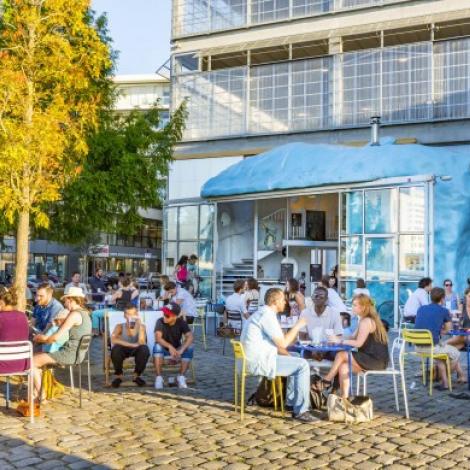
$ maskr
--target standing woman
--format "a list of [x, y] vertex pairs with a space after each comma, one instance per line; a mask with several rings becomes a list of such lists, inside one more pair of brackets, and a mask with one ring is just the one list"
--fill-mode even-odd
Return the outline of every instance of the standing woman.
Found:
[[445, 296], [445, 306], [450, 312], [455, 311], [459, 309], [459, 304], [460, 302], [458, 294], [452, 290], [453, 285], [452, 281], [450, 279], [446, 279], [444, 282]]
[[189, 258], [184, 254], [179, 260], [176, 266], [175, 265], [174, 276], [177, 284], [186, 289], [189, 278], [189, 272], [187, 267]]
[[288, 303], [290, 314], [291, 317], [296, 316], [300, 316], [300, 314], [305, 308], [305, 297], [300, 291], [299, 283], [296, 279], [292, 278], [287, 281], [285, 294], [287, 303]]
[[[470, 286], [465, 290], [464, 294], [462, 312], [462, 321], [463, 319], [462, 327], [465, 329], [470, 329]], [[465, 347], [466, 336], [452, 336], [446, 343], [453, 346], [460, 350]]]
[[[16, 290], [13, 288], [8, 289], [2, 285], [0, 288], [0, 342], [21, 341], [29, 341], [29, 330], [28, 321], [25, 313], [16, 310], [17, 299]], [[0, 362], [0, 374], [4, 374], [23, 371], [29, 368], [29, 362], [26, 358], [21, 360]]]
[[[68, 333], [69, 339], [58, 351], [47, 353], [42, 352], [34, 354], [34, 375], [35, 397], [38, 398], [41, 388], [42, 370], [42, 366], [57, 364], [65, 366], [72, 365], [75, 363], [80, 342], [83, 336], [87, 335], [91, 335], [92, 325], [88, 310], [85, 308], [86, 298], [83, 292], [80, 288], [72, 287], [62, 298], [65, 308], [70, 312], [58, 331], [50, 336], [39, 334], [34, 337], [35, 342], [41, 344], [48, 344], [53, 343]], [[86, 352], [82, 352], [83, 357], [79, 357], [79, 361], [83, 361]]]
[[[356, 373], [369, 370], [385, 370], [389, 361], [388, 340], [386, 331], [380, 318], [370, 298], [364, 294], [359, 294], [353, 298], [352, 308], [354, 313], [359, 316], [359, 323], [358, 328], [351, 339], [341, 340], [334, 336], [329, 336], [328, 341], [337, 342], [357, 348], [357, 351], [352, 353], [352, 370]], [[324, 387], [330, 387], [336, 375], [339, 375], [340, 388], [342, 397], [346, 399], [349, 395], [350, 381], [348, 359], [348, 353], [345, 351], [341, 351], [336, 354], [334, 362], [328, 374], [321, 380], [321, 384], [316, 384], [315, 388], [319, 391]]]

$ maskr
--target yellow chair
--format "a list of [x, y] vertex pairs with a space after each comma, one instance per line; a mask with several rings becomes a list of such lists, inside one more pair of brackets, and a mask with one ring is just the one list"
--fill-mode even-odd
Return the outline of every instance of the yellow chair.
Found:
[[426, 368], [424, 359], [429, 359], [430, 364], [429, 379], [429, 395], [432, 395], [434, 375], [434, 360], [441, 360], [446, 363], [448, 382], [450, 391], [452, 391], [451, 368], [450, 359], [448, 355], [443, 353], [434, 353], [434, 346], [432, 334], [429, 330], [411, 329], [403, 329], [402, 333], [404, 341], [418, 347], [426, 348], [426, 351], [421, 351], [418, 349], [411, 352], [403, 352], [403, 368], [406, 355], [415, 355], [421, 357], [422, 377], [423, 384], [426, 384]]
[[[250, 375], [246, 371], [246, 358], [243, 346], [241, 342], [232, 339], [231, 343], [233, 347], [235, 363], [234, 366], [234, 407], [236, 412], [239, 405], [240, 407], [241, 421], [244, 417], [245, 395], [245, 387], [246, 377]], [[275, 379], [271, 380], [274, 403], [274, 410], [277, 411], [277, 386], [279, 389], [281, 414], [284, 416], [283, 390], [281, 377], [277, 376]], [[238, 378], [240, 378], [241, 383], [240, 400], [238, 400]]]

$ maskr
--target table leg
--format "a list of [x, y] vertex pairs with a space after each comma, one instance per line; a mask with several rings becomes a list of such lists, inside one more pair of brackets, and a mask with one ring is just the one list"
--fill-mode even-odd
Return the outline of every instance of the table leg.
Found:
[[353, 394], [353, 380], [352, 361], [352, 352], [350, 351], [348, 351], [348, 361], [350, 380], [350, 396], [354, 395]]
[[470, 342], [467, 337], [466, 341], [467, 357], [467, 376], [468, 388], [470, 391]]

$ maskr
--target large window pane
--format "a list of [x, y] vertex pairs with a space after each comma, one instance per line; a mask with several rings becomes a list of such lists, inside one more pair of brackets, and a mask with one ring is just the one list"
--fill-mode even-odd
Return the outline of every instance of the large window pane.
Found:
[[212, 242], [208, 241], [201, 241], [199, 244], [199, 254], [198, 252], [199, 260], [199, 274], [202, 276], [211, 276], [214, 268], [213, 262]]
[[165, 252], [164, 266], [163, 266], [165, 274], [169, 275], [173, 274], [177, 261], [177, 242], [170, 242], [165, 244], [164, 254]]
[[198, 206], [184, 206], [179, 208], [179, 240], [194, 240], [198, 238]]
[[366, 240], [366, 254], [366, 272], [367, 280], [393, 280], [394, 276], [394, 254], [393, 239], [389, 238], [370, 238]]
[[342, 202], [342, 229], [341, 233], [344, 235], [357, 234], [362, 234], [363, 230], [363, 194], [361, 190], [356, 192], [344, 193], [341, 194]]
[[246, 8], [247, 0], [211, 0], [211, 30], [225, 29], [240, 26], [246, 23]]
[[376, 281], [367, 283], [367, 288], [369, 289], [372, 298], [375, 302], [376, 308], [381, 318], [389, 323], [390, 327], [394, 325], [394, 286], [393, 282], [378, 282]]
[[363, 268], [363, 261], [362, 236], [352, 236], [354, 237], [343, 238], [341, 241], [340, 274], [342, 278], [358, 277], [364, 277]]
[[423, 187], [411, 187], [407, 188], [400, 188], [400, 232], [424, 232], [425, 228], [425, 192]]
[[413, 292], [418, 288], [418, 282], [405, 282], [403, 283], [399, 283], [399, 305], [404, 305]]
[[289, 17], [289, 0], [251, 0], [252, 16], [252, 23], [260, 23], [274, 21], [287, 18]]
[[400, 250], [399, 260], [400, 278], [412, 278], [423, 277], [425, 274], [425, 239], [424, 235], [401, 235], [400, 237], [399, 252]]
[[166, 240], [177, 240], [177, 214], [178, 208], [174, 207], [165, 209], [166, 225]]
[[384, 189], [380, 190], [365, 191], [365, 232], [372, 234], [383, 234], [396, 232], [396, 212], [397, 206], [396, 195], [396, 191], [391, 189]]
[[189, 257], [190, 255], [195, 254], [197, 255], [198, 251], [198, 243], [196, 242], [181, 242], [179, 243], [178, 252], [178, 259], [185, 255]]
[[213, 236], [214, 212], [214, 206], [208, 205], [200, 205], [200, 217], [199, 228], [200, 232], [199, 233], [200, 239], [205, 239], [212, 240]]
[[211, 299], [212, 297], [212, 278], [202, 277], [199, 281], [199, 291], [200, 297]]

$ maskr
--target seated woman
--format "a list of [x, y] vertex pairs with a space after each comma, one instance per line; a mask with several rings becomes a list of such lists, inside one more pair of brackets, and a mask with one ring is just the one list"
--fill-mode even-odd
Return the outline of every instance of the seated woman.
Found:
[[[42, 352], [34, 354], [34, 377], [35, 397], [39, 398], [41, 388], [42, 372], [42, 367], [57, 364], [66, 366], [75, 364], [77, 358], [77, 354], [80, 342], [83, 336], [91, 335], [92, 325], [89, 313], [85, 306], [86, 298], [81, 288], [73, 287], [62, 298], [64, 305], [69, 312], [69, 314], [57, 332], [49, 336], [42, 334], [34, 335], [34, 342], [40, 344], [51, 344], [68, 334], [70, 339], [57, 351], [48, 353]], [[82, 351], [78, 360], [82, 362], [87, 351]]]
[[[364, 294], [359, 294], [353, 298], [352, 308], [354, 313], [359, 316], [359, 323], [357, 331], [354, 333], [351, 339], [340, 341], [334, 336], [328, 337], [329, 341], [336, 342], [358, 348], [357, 352], [352, 352], [352, 366], [353, 372], [357, 373], [369, 370], [386, 370], [389, 361], [388, 342], [387, 334], [380, 318], [370, 298]], [[335, 360], [329, 372], [320, 383], [315, 385], [315, 388], [320, 391], [323, 387], [327, 388], [330, 387], [336, 375], [339, 375], [341, 396], [346, 399], [349, 395], [350, 381], [348, 359], [348, 353], [345, 351], [341, 351], [336, 354]]]
[[305, 297], [300, 291], [299, 283], [296, 279], [292, 278], [287, 281], [286, 286], [285, 295], [289, 310], [289, 316], [294, 317], [299, 317], [301, 312], [305, 309]]
[[257, 280], [251, 277], [247, 279], [244, 297], [247, 312], [251, 315], [253, 313], [258, 309], [259, 301], [259, 292], [260, 288]]
[[[463, 305], [462, 312], [462, 327], [465, 329], [470, 329], [470, 287], [464, 291]], [[465, 347], [465, 340], [466, 340], [465, 336], [452, 336], [446, 343], [455, 347], [460, 350]]]
[[112, 334], [112, 340], [113, 346], [111, 350], [111, 357], [115, 370], [116, 377], [112, 383], [113, 388], [118, 388], [122, 384], [123, 370], [123, 361], [127, 358], [134, 357], [135, 361], [135, 370], [133, 382], [140, 386], [145, 386], [145, 382], [141, 377], [146, 367], [150, 353], [146, 341], [146, 332], [145, 327], [142, 323], [135, 305], [129, 304], [124, 308], [125, 323], [117, 324]]
[[129, 303], [136, 304], [139, 294], [139, 290], [134, 287], [130, 278], [128, 277], [124, 277], [121, 283], [121, 287], [112, 295], [111, 302], [114, 303], [117, 310], [123, 310]]
[[[16, 310], [17, 297], [15, 289], [11, 288], [9, 289], [0, 285], [0, 342], [21, 341], [29, 341], [29, 330], [28, 321], [25, 313]], [[0, 361], [0, 374], [6, 374], [16, 372], [21, 372], [29, 368], [29, 361], [24, 359], [13, 361]]]

